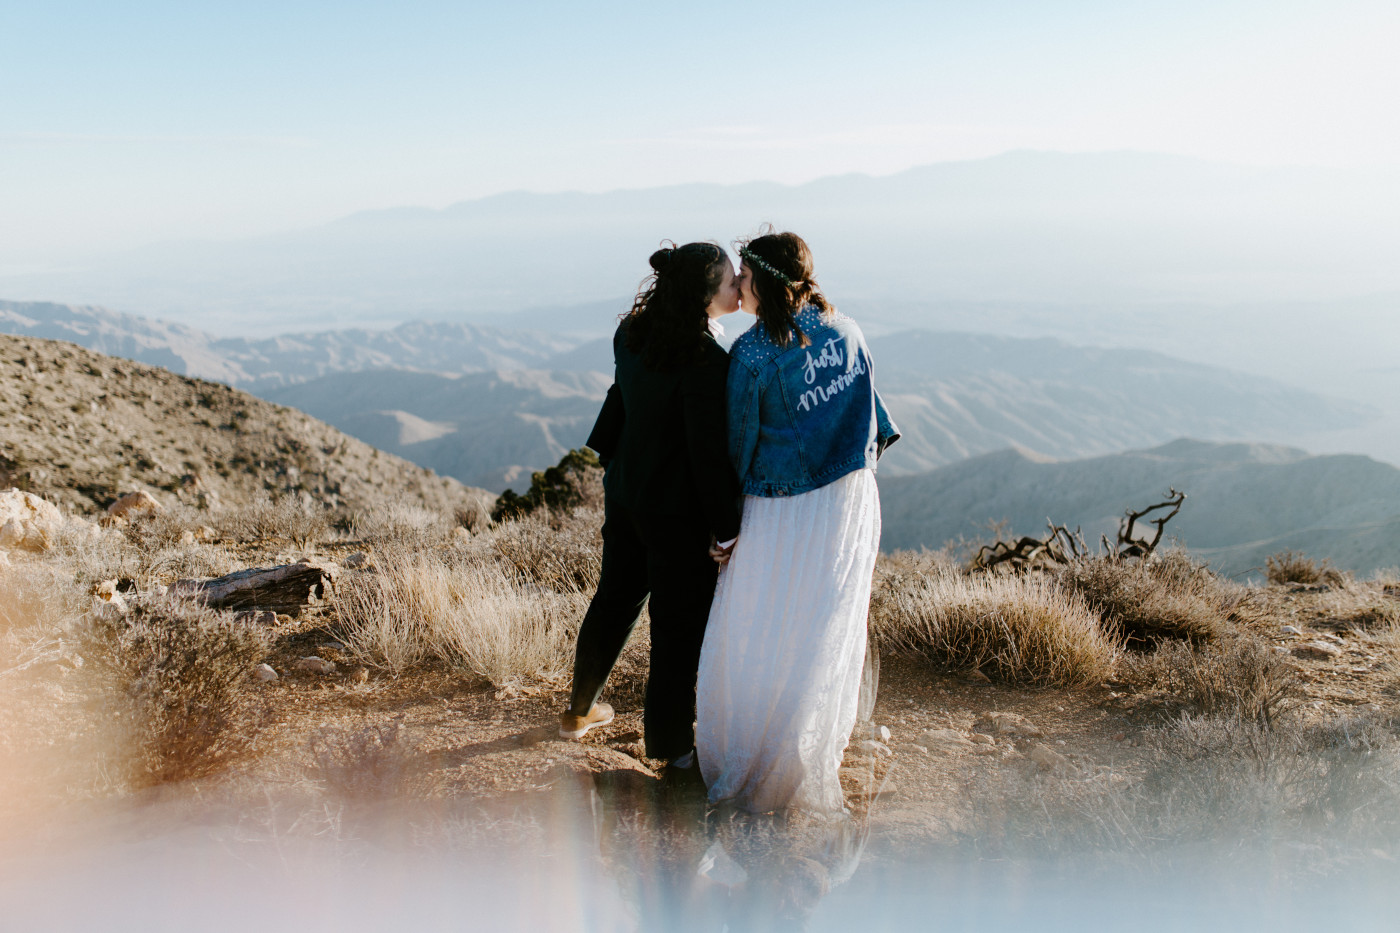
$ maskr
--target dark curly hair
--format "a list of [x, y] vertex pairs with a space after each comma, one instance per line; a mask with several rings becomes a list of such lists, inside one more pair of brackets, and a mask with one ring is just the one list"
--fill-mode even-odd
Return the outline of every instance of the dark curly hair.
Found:
[[656, 371], [684, 365], [698, 358], [709, 326], [707, 308], [721, 284], [728, 261], [726, 252], [715, 243], [698, 242], [658, 249], [648, 260], [655, 273], [644, 280], [629, 312], [622, 318], [628, 348], [641, 355], [645, 366]]
[[758, 300], [756, 314], [758, 321], [770, 338], [785, 347], [795, 341], [800, 346], [808, 346], [810, 341], [797, 324], [795, 317], [805, 306], [812, 305], [824, 312], [835, 310], [817, 288], [810, 248], [799, 235], [789, 232], [775, 232], [770, 225], [758, 236], [736, 244], [742, 257], [747, 251], [777, 271], [780, 277], [752, 262], [745, 262], [751, 274], [751, 289]]

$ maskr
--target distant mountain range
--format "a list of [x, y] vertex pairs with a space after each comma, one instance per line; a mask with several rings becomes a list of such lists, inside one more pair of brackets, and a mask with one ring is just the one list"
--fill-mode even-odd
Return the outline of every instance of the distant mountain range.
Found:
[[218, 380], [253, 392], [303, 382], [334, 372], [388, 369], [449, 373], [547, 367], [552, 358], [581, 344], [582, 338], [558, 336], [542, 330], [518, 331], [464, 323], [407, 322], [388, 330], [352, 329], [283, 333], [268, 337], [218, 337], [191, 327], [90, 306], [74, 306], [43, 302], [0, 301], [0, 332], [71, 341], [93, 350], [167, 368], [184, 375]]
[[975, 457], [924, 474], [881, 478], [884, 550], [939, 546], [958, 538], [990, 540], [989, 524], [1005, 521], [1011, 533], [1040, 535], [1048, 520], [1082, 529], [1088, 542], [1096, 545], [1100, 534], [1114, 535], [1124, 511], [1158, 502], [1170, 485], [1189, 494], [1180, 514], [1167, 525], [1167, 533], [1223, 572], [1240, 575], [1263, 566], [1266, 556], [1291, 548], [1361, 573], [1400, 565], [1400, 469], [1355, 455], [1311, 456], [1299, 449], [1259, 444], [1217, 444], [1180, 440], [1156, 448], [1059, 463], [1024, 451], [1006, 450]]
[[247, 240], [164, 243], [87, 264], [0, 279], [0, 293], [51, 297], [141, 309], [221, 332], [389, 325], [423, 317], [445, 318], [610, 300], [631, 294], [648, 270], [645, 257], [663, 240], [713, 239], [726, 244], [770, 222], [803, 234], [813, 247], [822, 284], [837, 303], [862, 301], [1057, 302], [1073, 306], [1176, 302], [1298, 301], [1400, 292], [1400, 173], [1390, 170], [1239, 166], [1150, 152], [1065, 153], [1019, 151], [984, 159], [926, 165], [888, 176], [842, 175], [801, 184], [686, 185], [595, 193], [505, 193], [436, 210], [410, 207], [364, 212], [321, 226]]
[[[583, 443], [612, 376], [610, 340], [459, 324], [405, 323], [387, 331], [352, 329], [253, 339], [217, 338], [190, 328], [91, 308], [1, 302], [0, 330], [65, 338], [100, 351], [122, 354], [186, 374], [218, 379], [307, 412], [366, 442], [466, 483], [498, 491], [555, 462], [568, 449]], [[1185, 435], [1211, 440], [1244, 440], [1359, 427], [1373, 414], [1368, 407], [1213, 367], [1189, 363], [1157, 353], [1075, 347], [1056, 340], [910, 331], [870, 338], [878, 384], [905, 436], [890, 451], [882, 468], [887, 476], [915, 473], [1013, 445], [1055, 458], [1077, 458], [1156, 444]], [[753, 320], [739, 314], [730, 320], [729, 337]]]

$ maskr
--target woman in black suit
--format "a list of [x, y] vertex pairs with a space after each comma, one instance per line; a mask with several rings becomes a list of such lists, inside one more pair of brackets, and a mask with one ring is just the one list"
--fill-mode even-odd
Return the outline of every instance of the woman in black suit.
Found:
[[650, 596], [651, 646], [644, 715], [646, 755], [688, 768], [694, 743], [695, 690], [698, 659], [719, 568], [709, 552], [713, 543], [730, 544], [739, 530], [738, 483], [728, 459], [725, 413], [728, 354], [716, 341], [714, 319], [738, 309], [738, 289], [729, 256], [714, 243], [694, 243], [656, 251], [649, 260], [653, 271], [614, 336], [615, 380], [586, 445], [598, 452], [605, 467], [604, 548], [599, 586], [579, 631], [570, 706], [561, 716], [561, 736], [574, 739], [614, 718], [612, 708], [597, 698]]

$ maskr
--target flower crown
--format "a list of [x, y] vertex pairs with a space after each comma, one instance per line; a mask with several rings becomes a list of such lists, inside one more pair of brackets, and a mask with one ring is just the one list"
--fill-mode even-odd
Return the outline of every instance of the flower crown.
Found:
[[746, 261], [760, 268], [781, 282], [789, 286], [794, 286], [798, 283], [750, 250], [747, 246], [739, 247], [739, 254]]

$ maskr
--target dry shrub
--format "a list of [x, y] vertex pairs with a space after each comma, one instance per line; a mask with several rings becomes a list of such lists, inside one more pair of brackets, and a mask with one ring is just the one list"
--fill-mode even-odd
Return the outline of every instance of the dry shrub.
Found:
[[[965, 577], [937, 557], [926, 559], [924, 568], [882, 571], [871, 604], [872, 629], [883, 645], [922, 656], [941, 667], [953, 670], [977, 669], [1007, 682], [1062, 686], [1099, 683], [1111, 673], [1119, 652], [1117, 644], [1100, 626], [1097, 618], [1079, 597], [1061, 591], [1049, 579], [985, 574]], [[912, 557], [905, 559], [906, 568], [918, 561]]]
[[1245, 590], [1220, 579], [1181, 551], [1171, 550], [1147, 560], [1100, 557], [1077, 561], [1055, 570], [1056, 579], [1065, 590], [1080, 595], [1111, 629], [1120, 632], [1129, 646], [1141, 647], [1164, 639], [1213, 640], [1230, 633], [1232, 620], [1249, 611]]
[[1154, 652], [1127, 658], [1123, 676], [1141, 689], [1161, 690], [1171, 695], [1193, 713], [1204, 716], [1237, 718], [1269, 727], [1291, 706], [1297, 695], [1297, 682], [1291, 665], [1270, 647], [1252, 638], [1240, 637], [1224, 642], [1196, 645], [1181, 641], [1164, 641]]
[[569, 660], [573, 635], [587, 605], [587, 597], [578, 591], [564, 592], [545, 590], [521, 580], [497, 564], [476, 562], [461, 554], [397, 549], [374, 554], [375, 573], [353, 574], [342, 581], [333, 597], [342, 639], [352, 653], [397, 672], [424, 661], [439, 660], [478, 674], [498, 686], [521, 678], [563, 673]]
[[1346, 581], [1315, 597], [1314, 608], [1334, 625], [1341, 626], [1361, 632], [1381, 632], [1400, 626], [1400, 600], [1387, 592], [1383, 583], [1377, 582], [1363, 583], [1352, 580]]
[[175, 507], [140, 516], [121, 526], [121, 532], [128, 542], [142, 550], [153, 551], [175, 547], [192, 542], [203, 536], [210, 515], [182, 505]]
[[396, 721], [378, 725], [369, 724], [353, 729], [322, 728], [313, 733], [308, 744], [314, 764], [314, 776], [336, 795], [351, 798], [391, 797], [401, 788], [405, 776], [407, 760], [401, 741], [403, 731], [401, 721]]
[[1374, 846], [1391, 847], [1400, 832], [1400, 789], [1393, 777], [1400, 764], [1400, 738], [1394, 721], [1386, 717], [1348, 717], [1313, 725], [1289, 716], [1271, 728], [1248, 718], [1187, 716], [1146, 732], [1147, 761], [1142, 777], [1104, 767], [1043, 774], [1004, 769], [969, 787], [973, 820], [969, 835], [974, 844], [1043, 855], [1051, 852], [1106, 859], [1118, 869], [1127, 855], [1160, 864], [1180, 859], [1184, 865], [1199, 865], [1204, 843], [1231, 853], [1258, 843], [1271, 853], [1294, 853], [1309, 875], [1324, 870], [1330, 854], [1343, 867]]
[[524, 579], [558, 592], [592, 591], [597, 586], [602, 560], [602, 511], [594, 508], [578, 508], [567, 513], [539, 509], [520, 518], [502, 523], [489, 535], [488, 543], [493, 553]]
[[351, 534], [372, 547], [383, 548], [425, 548], [443, 545], [454, 526], [446, 515], [406, 501], [392, 500], [378, 503], [354, 515], [351, 524]]
[[146, 589], [158, 584], [169, 584], [180, 577], [215, 577], [240, 569], [242, 565], [229, 550], [217, 545], [196, 542], [163, 545], [153, 538], [148, 546], [133, 545], [123, 533], [113, 530], [92, 533], [83, 529], [60, 533], [47, 557], [50, 561], [63, 568], [84, 586], [112, 579], [134, 581], [140, 589]]
[[1332, 566], [1329, 560], [1325, 559], [1319, 563], [1300, 552], [1287, 550], [1266, 557], [1266, 575], [1268, 582], [1279, 585], [1297, 584], [1308, 585], [1340, 585], [1346, 580], [1345, 575]]
[[223, 514], [219, 522], [220, 531], [226, 536], [241, 541], [250, 542], [268, 539], [284, 539], [299, 547], [305, 548], [326, 537], [330, 531], [330, 523], [327, 511], [314, 503], [299, 496], [288, 494], [273, 499], [261, 497], [242, 509]]
[[224, 766], [252, 747], [260, 723], [255, 715], [239, 705], [252, 668], [265, 656], [267, 646], [264, 632], [192, 601], [162, 595], [141, 600], [126, 616], [111, 611], [93, 617], [82, 634], [86, 656], [110, 675], [117, 692], [126, 702], [117, 705], [138, 743], [139, 783], [153, 783], [203, 776]]

